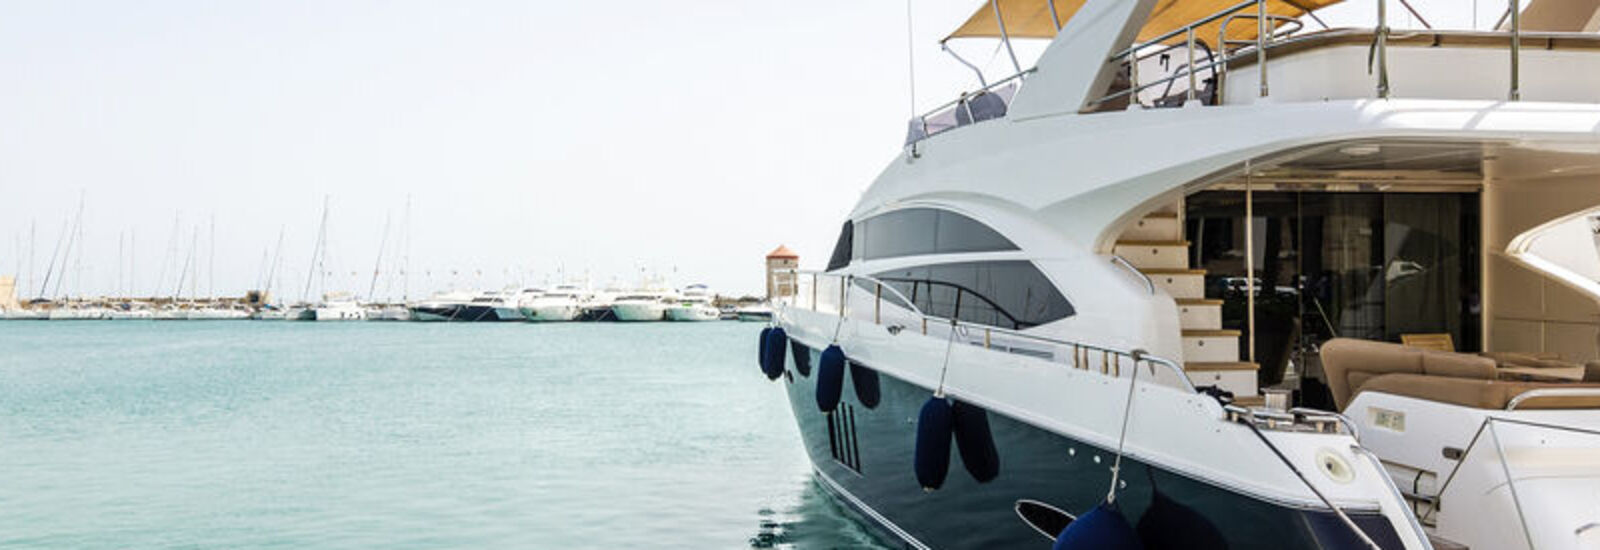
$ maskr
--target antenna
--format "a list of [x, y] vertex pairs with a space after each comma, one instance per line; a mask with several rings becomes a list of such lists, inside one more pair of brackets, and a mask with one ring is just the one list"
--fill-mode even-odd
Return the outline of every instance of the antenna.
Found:
[[909, 116], [913, 118], [917, 117], [915, 75], [914, 36], [912, 0], [907, 0], [906, 6], [908, 72], [909, 103], [910, 109]]

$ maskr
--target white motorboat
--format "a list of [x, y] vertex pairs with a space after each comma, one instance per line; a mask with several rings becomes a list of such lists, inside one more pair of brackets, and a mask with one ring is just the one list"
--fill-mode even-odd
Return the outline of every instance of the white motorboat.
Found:
[[1600, 97], [1589, 74], [1600, 74], [1600, 35], [1582, 30], [1597, 9], [1551, 0], [1572, 16], [1542, 17], [1539, 1], [1489, 29], [1391, 29], [1381, 8], [1368, 28], [1318, 29], [1308, 11], [1334, 2], [997, 1], [984, 3], [949, 39], [999, 39], [1009, 59], [1011, 38], [1051, 39], [1036, 63], [913, 119], [903, 148], [851, 210], [825, 271], [801, 273], [776, 287], [774, 325], [762, 342], [765, 375], [781, 380], [821, 487], [908, 547], [1075, 547], [1092, 528], [1128, 548], [1580, 549], [1600, 545], [1600, 373], [1594, 319], [1600, 318], [1600, 262], [1587, 221], [1600, 212]]
[[358, 303], [353, 297], [345, 293], [331, 293], [324, 296], [323, 302], [314, 308], [314, 316], [316, 321], [367, 321], [368, 313], [367, 309]]
[[412, 320], [411, 309], [404, 305], [392, 304], [391, 305], [373, 306], [369, 306], [368, 311], [368, 319], [380, 321], [408, 321]]
[[630, 322], [649, 321], [664, 321], [668, 305], [677, 300], [675, 294], [667, 291], [646, 289], [628, 292], [617, 297], [611, 304], [611, 313], [616, 321]]
[[705, 285], [695, 284], [684, 288], [680, 293], [679, 299], [675, 302], [668, 305], [665, 312], [666, 318], [672, 321], [713, 321], [719, 319], [721, 313], [713, 303], [715, 296]]
[[735, 312], [736, 317], [739, 321], [746, 322], [770, 322], [773, 318], [773, 309], [765, 304], [754, 304], [737, 308]]
[[580, 317], [593, 298], [593, 293], [582, 286], [570, 284], [562, 284], [541, 295], [528, 300], [520, 308], [520, 312], [525, 319], [535, 322], [562, 322], [575, 320]]
[[215, 306], [204, 306], [188, 310], [186, 317], [187, 320], [241, 320], [248, 319], [251, 314], [247, 311], [239, 308]]
[[525, 288], [517, 291], [509, 291], [505, 292], [502, 299], [495, 308], [494, 312], [496, 320], [503, 321], [522, 321], [527, 319], [523, 311], [524, 306], [543, 295], [545, 291], [539, 288]]
[[436, 294], [426, 299], [409, 306], [412, 320], [431, 322], [464, 320], [463, 313], [467, 306], [474, 298], [472, 293], [461, 291], [450, 291]]

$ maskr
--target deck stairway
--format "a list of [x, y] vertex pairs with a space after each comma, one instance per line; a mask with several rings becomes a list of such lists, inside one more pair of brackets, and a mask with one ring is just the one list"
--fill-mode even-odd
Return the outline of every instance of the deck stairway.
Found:
[[1222, 300], [1206, 298], [1204, 280], [1206, 270], [1190, 268], [1189, 242], [1184, 239], [1183, 204], [1172, 204], [1146, 216], [1124, 231], [1114, 246], [1114, 252], [1150, 278], [1156, 285], [1174, 298], [1177, 304], [1182, 332], [1184, 365], [1190, 379], [1198, 386], [1216, 386], [1233, 393], [1240, 404], [1250, 404], [1258, 401], [1257, 374], [1259, 367], [1256, 363], [1241, 361], [1239, 355], [1241, 331], [1224, 329], [1222, 325]]

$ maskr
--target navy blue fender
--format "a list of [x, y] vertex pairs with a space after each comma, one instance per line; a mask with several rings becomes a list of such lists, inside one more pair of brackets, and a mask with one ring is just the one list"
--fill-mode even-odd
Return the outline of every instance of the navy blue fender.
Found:
[[1068, 525], [1057, 537], [1052, 550], [1144, 550], [1138, 536], [1114, 504], [1102, 503]]
[[989, 482], [998, 476], [1000, 469], [998, 453], [987, 418], [986, 410], [981, 407], [957, 400], [952, 407], [953, 428], [956, 445], [966, 469], [977, 482], [984, 483]]
[[783, 328], [773, 327], [764, 342], [763, 355], [763, 371], [769, 379], [774, 380], [782, 376], [785, 368], [785, 357], [788, 345], [788, 340]]
[[878, 373], [873, 369], [852, 361], [848, 366], [857, 398], [862, 405], [869, 409], [875, 409], [881, 401], [881, 393], [879, 377]]
[[791, 340], [790, 345], [795, 367], [802, 377], [809, 377], [811, 373], [811, 362], [810, 349], [803, 344], [796, 340]]
[[767, 354], [766, 350], [769, 337], [773, 327], [765, 327], [760, 332], [757, 349], [757, 353], [758, 365], [763, 373], [768, 372], [767, 361]]
[[925, 490], [932, 491], [941, 487], [948, 473], [950, 457], [952, 418], [952, 407], [948, 399], [933, 395], [921, 408], [917, 429], [914, 452], [914, 468], [918, 482]]
[[842, 350], [836, 345], [831, 345], [822, 352], [817, 370], [817, 380], [816, 399], [819, 410], [825, 413], [830, 413], [836, 409], [841, 399], [843, 380], [847, 360]]

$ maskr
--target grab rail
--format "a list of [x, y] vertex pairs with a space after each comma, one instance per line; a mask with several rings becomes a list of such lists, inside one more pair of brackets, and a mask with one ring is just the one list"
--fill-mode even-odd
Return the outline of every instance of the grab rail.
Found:
[[[1120, 376], [1122, 357], [1132, 359], [1135, 369], [1141, 361], [1150, 365], [1153, 373], [1157, 365], [1171, 372], [1180, 382], [1178, 387], [1192, 394], [1199, 393], [1179, 363], [1138, 349], [1127, 350], [1060, 339], [942, 317], [923, 312], [907, 297], [892, 285], [871, 276], [838, 274], [806, 270], [785, 270], [778, 273], [789, 273], [798, 281], [802, 275], [810, 275], [812, 286], [810, 311], [820, 311], [817, 300], [819, 284], [823, 279], [836, 279], [841, 282], [839, 315], [843, 318], [849, 318], [845, 304], [848, 300], [848, 289], [858, 280], [873, 283], [873, 323], [882, 324], [881, 310], [885, 291], [893, 298], [898, 299], [914, 318], [920, 321], [925, 334], [929, 325], [948, 325], [954, 330], [982, 331], [984, 347], [990, 347], [995, 335], [1049, 345], [1071, 347], [1073, 359], [1064, 362], [1079, 370], [1090, 370], [1093, 354], [1101, 354], [1100, 369], [1105, 374], [1115, 373]], [[786, 297], [796, 307], [803, 307], [797, 293], [777, 299], [781, 304]], [[897, 333], [905, 327], [892, 328], [892, 332]]]
[[[1196, 82], [1195, 73], [1210, 68], [1217, 76], [1218, 92], [1225, 87], [1227, 65], [1233, 61], [1253, 57], [1258, 68], [1261, 98], [1269, 95], [1266, 52], [1277, 42], [1302, 30], [1305, 23], [1293, 17], [1267, 13], [1265, 0], [1244, 0], [1203, 17], [1118, 51], [1107, 58], [1107, 64], [1128, 63], [1130, 80], [1127, 88], [1107, 93], [1087, 102], [1085, 107], [1089, 108], [1126, 96], [1136, 97], [1139, 92], [1186, 77], [1189, 82], [1188, 100], [1195, 99]], [[1386, 0], [1377, 0], [1376, 18], [1369, 62], [1369, 74], [1376, 73], [1376, 98], [1389, 98], [1391, 90], [1387, 51], [1390, 30]], [[1509, 36], [1510, 71], [1508, 100], [1520, 101], [1520, 59], [1522, 30], [1518, 0], [1508, 0], [1507, 12], [1495, 26], [1506, 23], [1506, 31], [1489, 31]], [[1140, 61], [1177, 48], [1186, 48], [1190, 62], [1186, 69], [1148, 83], [1140, 81], [1138, 65]], [[1219, 21], [1218, 37], [1219, 61], [1203, 65], [1195, 65], [1195, 29]], [[1257, 32], [1254, 40], [1227, 40], [1227, 28], [1235, 19], [1256, 19]], [[1181, 35], [1183, 42], [1162, 47], [1147, 55], [1138, 55]], [[1401, 4], [1417, 16], [1415, 9], [1403, 0]], [[1229, 45], [1246, 47], [1229, 54]], [[1418, 20], [1431, 29], [1419, 15]], [[1253, 13], [1245, 11], [1254, 8]]]
[[1515, 411], [1519, 405], [1528, 400], [1553, 397], [1600, 397], [1600, 388], [1542, 388], [1527, 391], [1515, 396], [1506, 404], [1505, 411]]
[[1141, 278], [1146, 285], [1150, 294], [1156, 294], [1156, 289], [1155, 284], [1148, 274], [1141, 271], [1127, 260], [1119, 255], [1111, 255], [1112, 261], [1124, 267]]

